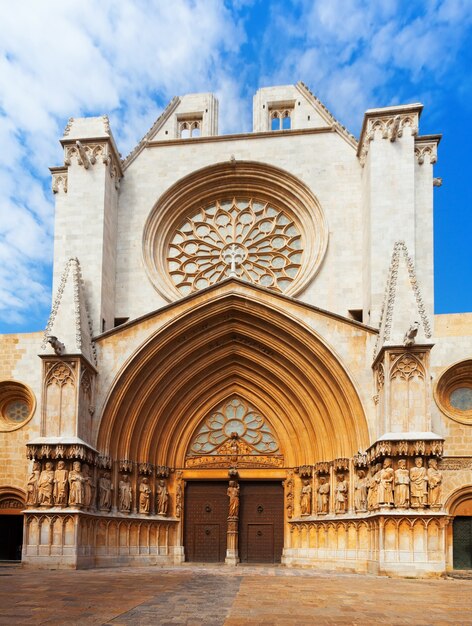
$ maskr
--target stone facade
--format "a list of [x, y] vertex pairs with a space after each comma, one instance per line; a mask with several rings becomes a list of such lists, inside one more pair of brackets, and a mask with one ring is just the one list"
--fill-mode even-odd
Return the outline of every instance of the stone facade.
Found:
[[[218, 101], [209, 93], [174, 98], [132, 153], [121, 159], [107, 117], [70, 119], [63, 136], [64, 164], [51, 169], [56, 206], [52, 311], [45, 333], [0, 336], [0, 514], [24, 515], [23, 564], [32, 567], [91, 567], [182, 562], [186, 557], [185, 532], [192, 524], [211, 561], [218, 503], [204, 502], [201, 517], [185, 510], [188, 482], [226, 481], [226, 562], [277, 558], [260, 538], [283, 528], [282, 563], [407, 576], [437, 576], [452, 568], [459, 550], [456, 519], [466, 524], [472, 512], [472, 315], [433, 315], [433, 171], [440, 136], [419, 135], [420, 104], [368, 110], [358, 142], [303, 84], [260, 89], [254, 99], [254, 131], [248, 134], [218, 136]], [[265, 484], [284, 486], [280, 509], [260, 504], [254, 511], [264, 523], [247, 522], [249, 507]], [[240, 491], [239, 486], [252, 481], [257, 488]]]

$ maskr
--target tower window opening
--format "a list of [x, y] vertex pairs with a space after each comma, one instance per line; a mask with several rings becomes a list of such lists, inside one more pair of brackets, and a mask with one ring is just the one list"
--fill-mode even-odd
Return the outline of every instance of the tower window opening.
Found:
[[290, 113], [287, 109], [283, 114], [282, 123], [282, 129], [287, 130], [291, 128], [291, 118]]
[[290, 130], [292, 127], [292, 120], [293, 106], [290, 106], [285, 103], [284, 104], [280, 104], [275, 108], [270, 108], [270, 130], [274, 131], [285, 130]]
[[195, 117], [192, 115], [191, 117], [187, 117], [178, 121], [178, 136], [181, 138], [192, 138], [201, 136], [202, 124], [202, 117]]

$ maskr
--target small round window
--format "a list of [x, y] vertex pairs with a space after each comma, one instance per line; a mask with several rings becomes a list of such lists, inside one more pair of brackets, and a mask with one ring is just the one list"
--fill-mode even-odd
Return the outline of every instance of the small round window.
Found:
[[23, 426], [30, 420], [34, 413], [35, 407], [35, 399], [31, 390], [24, 384], [14, 381], [0, 381], [0, 431], [8, 431], [15, 430]]
[[449, 400], [452, 407], [457, 410], [462, 411], [472, 411], [472, 387], [460, 387], [455, 389], [450, 393]]
[[441, 410], [449, 417], [454, 420], [464, 424], [472, 424], [472, 360], [467, 360], [456, 364], [447, 369], [440, 377], [435, 388], [435, 396], [436, 402]]

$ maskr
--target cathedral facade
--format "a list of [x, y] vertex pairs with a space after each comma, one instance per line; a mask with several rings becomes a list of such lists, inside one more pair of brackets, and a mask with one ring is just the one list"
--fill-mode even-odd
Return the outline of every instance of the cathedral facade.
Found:
[[136, 148], [124, 160], [118, 152], [107, 117], [70, 119], [62, 138], [64, 164], [50, 169], [56, 203], [52, 310], [45, 332], [0, 336], [0, 518], [4, 539], [2, 558], [18, 559], [31, 568], [75, 568], [203, 562], [266, 562], [402, 576], [438, 576], [453, 568], [472, 568], [472, 314], [433, 315], [433, 189], [441, 183], [433, 174], [440, 135], [420, 135], [421, 103], [366, 111], [359, 141], [342, 126], [304, 84], [259, 89], [254, 98], [253, 133], [218, 136], [218, 101], [209, 93], [174, 98]]

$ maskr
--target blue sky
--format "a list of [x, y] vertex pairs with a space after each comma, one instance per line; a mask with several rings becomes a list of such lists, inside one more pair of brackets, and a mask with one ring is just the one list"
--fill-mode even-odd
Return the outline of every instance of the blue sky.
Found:
[[54, 202], [50, 187], [49, 166], [63, 164], [58, 140], [70, 116], [109, 114], [112, 128], [122, 154], [128, 154], [174, 95], [211, 90], [220, 99], [220, 133], [250, 131], [252, 96], [260, 86], [305, 82], [353, 134], [359, 135], [364, 111], [368, 108], [420, 101], [425, 105], [420, 128], [421, 134], [444, 133], [434, 174], [443, 178], [443, 187], [435, 189], [435, 296], [437, 313], [472, 311], [472, 205], [470, 148], [472, 109], [472, 0], [375, 0], [282, 0], [175, 0], [168, 2], [137, 0], [67, 0], [23, 0], [17, 3], [0, 0], [0, 332], [25, 332], [44, 329], [50, 309]]

